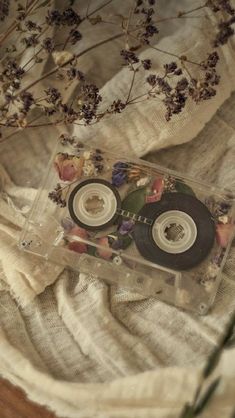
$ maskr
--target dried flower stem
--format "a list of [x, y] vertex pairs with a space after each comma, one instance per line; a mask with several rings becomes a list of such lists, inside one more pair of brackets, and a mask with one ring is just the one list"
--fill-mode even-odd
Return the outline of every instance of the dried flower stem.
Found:
[[[109, 0], [105, 3], [104, 3], [96, 8], [96, 9], [89, 13], [90, 5], [91, 7], [92, 0], [89, 0], [88, 3], [85, 17], [81, 20], [79, 24], [75, 26], [75, 29], [77, 29], [79, 25], [85, 21], [85, 20], [89, 20], [90, 17], [96, 13], [104, 8], [114, 0]], [[65, 49], [71, 38], [71, 35], [69, 34], [65, 41], [63, 45], [62, 50], [66, 50]]]
[[[10, 26], [5, 32], [3, 36], [0, 40], [0, 48], [4, 42], [14, 31], [17, 27], [18, 23], [19, 22], [15, 21]], [[28, 16], [31, 11], [32, 11], [39, 1], [40, 0], [31, 0], [28, 5], [27, 8], [26, 12], [26, 16]]]
[[[153, 22], [157, 24], [160, 23], [165, 22], [170, 20], [179, 19], [186, 17], [189, 14], [193, 13], [193, 12], [201, 10], [207, 7], [207, 3], [204, 3], [206, 4], [194, 8], [184, 12], [178, 12], [178, 14], [174, 16], [159, 19]], [[191, 16], [188, 18], [192, 18]]]
[[138, 69], [133, 69], [133, 74], [132, 78], [131, 83], [128, 94], [126, 101], [126, 104], [128, 104], [134, 84], [136, 75], [138, 71]]
[[60, 69], [71, 63], [74, 59], [75, 58], [79, 58], [84, 55], [96, 48], [97, 48], [107, 43], [115, 40], [123, 36], [124, 35], [123, 33], [119, 33], [102, 41], [96, 43], [77, 54], [76, 54], [70, 59], [64, 62], [61, 66], [57, 66], [48, 72], [44, 74], [39, 78], [34, 81], [28, 85], [15, 95], [15, 99], [17, 97], [25, 91], [30, 89], [43, 80], [50, 76], [54, 74]]

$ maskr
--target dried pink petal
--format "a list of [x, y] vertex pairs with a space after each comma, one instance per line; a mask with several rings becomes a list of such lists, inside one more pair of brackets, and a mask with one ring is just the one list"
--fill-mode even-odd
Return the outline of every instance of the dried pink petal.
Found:
[[105, 248], [98, 248], [97, 251], [98, 255], [103, 258], [108, 260], [109, 259], [110, 259], [112, 255], [112, 251], [109, 246], [108, 238], [107, 237], [103, 237], [98, 240], [98, 245], [100, 245], [104, 247], [107, 247], [107, 249]]
[[160, 200], [161, 199], [164, 188], [164, 182], [163, 178], [159, 177], [154, 180], [154, 181], [151, 188], [153, 194], [146, 196], [146, 202], [149, 203], [155, 202]]
[[71, 234], [69, 235], [75, 235], [80, 237], [81, 238], [86, 239], [88, 238], [88, 234], [86, 230], [78, 226], [76, 226], [72, 228], [69, 233]]
[[73, 181], [81, 177], [83, 164], [84, 160], [80, 157], [72, 156], [74, 157], [67, 157], [66, 154], [59, 153], [56, 157], [54, 163], [54, 165], [56, 169], [61, 180], [66, 181]]
[[82, 253], [86, 253], [87, 251], [87, 245], [81, 242], [75, 241], [71, 241], [73, 242], [69, 242], [68, 247], [68, 249], [76, 252], [81, 254]]
[[235, 231], [235, 227], [234, 224], [228, 223], [230, 224], [217, 224], [216, 229], [216, 238], [218, 243], [222, 248], [226, 248]]

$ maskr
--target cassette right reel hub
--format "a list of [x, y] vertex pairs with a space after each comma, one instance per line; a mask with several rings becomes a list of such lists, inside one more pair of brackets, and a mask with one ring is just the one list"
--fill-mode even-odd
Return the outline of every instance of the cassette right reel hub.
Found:
[[137, 248], [142, 256], [152, 262], [168, 267], [179, 270], [184, 270], [189, 269], [199, 264], [209, 253], [214, 243], [215, 237], [215, 225], [211, 214], [205, 205], [200, 201], [196, 197], [182, 193], [167, 193], [162, 196], [161, 201], [145, 204], [140, 211], [139, 215], [153, 220], [151, 225], [143, 223], [136, 223], [134, 231], [134, 237]]

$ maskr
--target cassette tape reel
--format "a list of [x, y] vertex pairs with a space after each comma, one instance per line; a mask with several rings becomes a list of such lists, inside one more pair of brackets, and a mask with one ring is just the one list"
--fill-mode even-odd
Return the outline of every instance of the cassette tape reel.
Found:
[[[24, 250], [32, 252], [53, 261], [96, 276], [134, 292], [138, 292], [145, 297], [151, 296], [183, 308], [205, 314], [213, 304], [221, 278], [221, 273], [234, 233], [234, 197], [230, 192], [184, 177], [177, 173], [141, 160], [133, 160], [117, 156], [107, 151], [94, 149], [74, 142], [58, 145], [48, 173], [44, 180], [21, 238], [20, 245]], [[42, 245], [36, 245], [39, 239]], [[47, 230], [51, 231], [48, 237]]]
[[121, 209], [121, 199], [119, 194], [115, 187], [112, 187], [109, 182], [101, 179], [89, 179], [78, 184], [71, 193], [68, 202], [68, 206], [71, 217], [75, 223], [88, 230], [97, 230], [102, 229], [114, 223], [118, 216], [118, 209]]
[[211, 214], [205, 205], [202, 204], [199, 200], [192, 196], [181, 193], [166, 193], [159, 202], [151, 203], [146, 204], [141, 210], [139, 214], [153, 220], [152, 226], [141, 223], [137, 223], [135, 229], [135, 243], [141, 255], [150, 261], [180, 270], [188, 269], [197, 265], [204, 260], [212, 248], [215, 238], [215, 224]]

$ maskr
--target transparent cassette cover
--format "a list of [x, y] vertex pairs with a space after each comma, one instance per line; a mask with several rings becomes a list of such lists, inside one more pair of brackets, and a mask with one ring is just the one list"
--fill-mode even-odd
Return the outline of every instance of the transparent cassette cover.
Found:
[[221, 278], [221, 273], [234, 233], [234, 197], [230, 191], [220, 189], [186, 177], [181, 174], [142, 160], [117, 155], [105, 150], [92, 148], [73, 139], [63, 138], [56, 149], [25, 225], [19, 244], [21, 248], [51, 261], [97, 277], [111, 283], [148, 297], [153, 297], [176, 306], [202, 314], [207, 313], [214, 301]]

